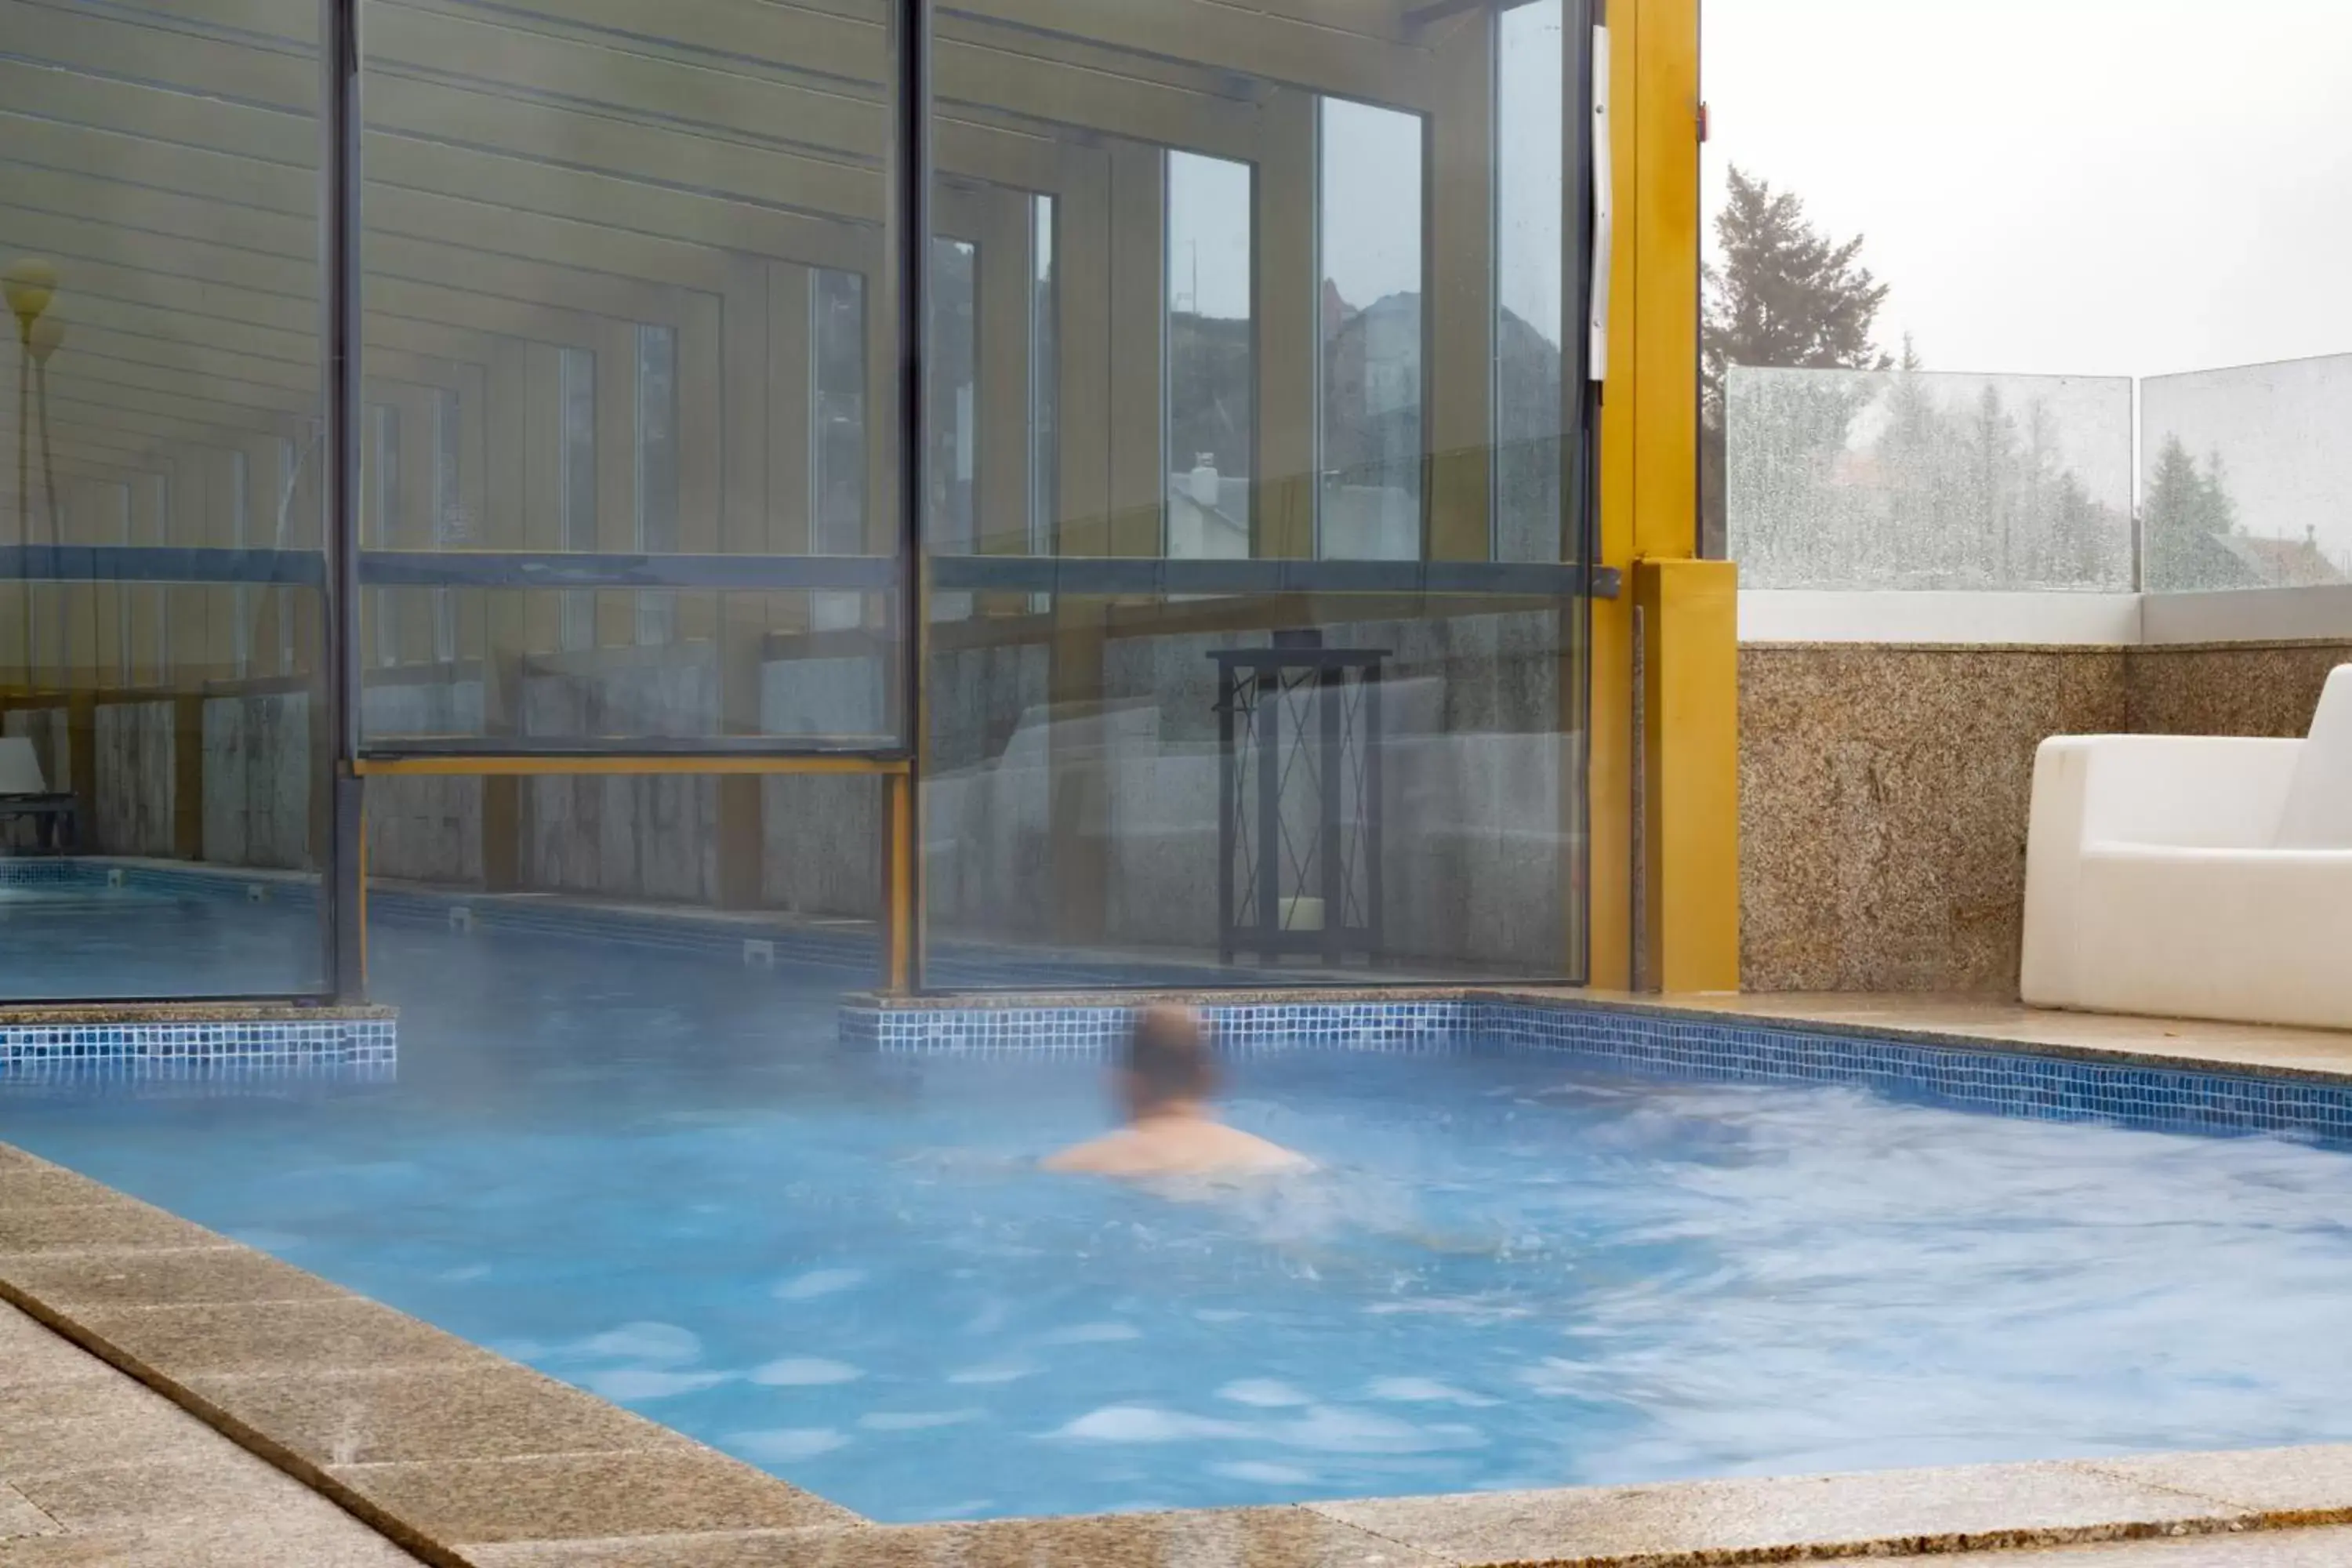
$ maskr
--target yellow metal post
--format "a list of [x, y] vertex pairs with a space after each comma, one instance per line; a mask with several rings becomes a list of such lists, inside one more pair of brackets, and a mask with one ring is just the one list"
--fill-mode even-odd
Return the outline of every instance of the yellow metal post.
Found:
[[883, 988], [899, 994], [913, 989], [918, 913], [915, 869], [915, 782], [909, 773], [898, 773], [885, 776], [884, 918]]
[[[1592, 619], [1589, 773], [1591, 983], [1609, 988], [1633, 984], [1634, 831], [1641, 830], [1647, 977], [1669, 991], [1737, 986], [1736, 602], [1733, 568], [1696, 556], [1699, 239], [1698, 0], [1618, 0], [1611, 6], [1613, 183], [1618, 195], [1602, 428], [1598, 561], [1627, 574], [1625, 596], [1596, 605]], [[1643, 607], [1643, 801], [1633, 799], [1634, 605]]]
[[1633, 593], [1643, 621], [1643, 868], [1648, 981], [1664, 992], [1727, 991], [1738, 989], [1738, 672], [1736, 567], [1727, 561], [1646, 560], [1637, 565]]

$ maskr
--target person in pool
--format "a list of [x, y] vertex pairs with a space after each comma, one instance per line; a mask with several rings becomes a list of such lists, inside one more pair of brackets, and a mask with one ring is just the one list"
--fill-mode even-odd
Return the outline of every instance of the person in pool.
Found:
[[1217, 1121], [1207, 1103], [1215, 1085], [1215, 1073], [1200, 1017], [1191, 1007], [1156, 1003], [1139, 1011], [1116, 1081], [1127, 1124], [1115, 1131], [1062, 1152], [1043, 1162], [1045, 1170], [1142, 1180], [1167, 1176], [1255, 1174], [1305, 1171], [1311, 1163], [1297, 1153]]

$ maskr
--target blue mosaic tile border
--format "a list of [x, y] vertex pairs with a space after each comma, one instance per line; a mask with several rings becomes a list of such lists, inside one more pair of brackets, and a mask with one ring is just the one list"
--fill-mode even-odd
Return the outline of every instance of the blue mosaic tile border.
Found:
[[356, 1086], [396, 1083], [398, 1068], [394, 1062], [336, 1063], [329, 1062], [259, 1065], [234, 1061], [177, 1062], [120, 1058], [37, 1064], [22, 1071], [0, 1072], [0, 1096], [11, 1100], [50, 1098], [83, 1100], [94, 1097], [149, 1100], [225, 1099], [259, 1097], [281, 1098], [308, 1087], [340, 1089]]
[[[840, 1014], [840, 1039], [848, 1048], [888, 1054], [1009, 1056], [1047, 1055], [1106, 1060], [1125, 1040], [1132, 1010], [1122, 1002], [1096, 1005], [954, 1008], [847, 1006]], [[1453, 999], [1421, 1002], [1358, 1002], [1212, 1005], [1202, 1009], [1221, 1054], [1241, 1057], [1303, 1049], [1327, 1049], [1437, 1054], [1465, 1049], [1464, 1004]]]
[[131, 1023], [0, 1023], [0, 1086], [52, 1081], [69, 1075], [188, 1076], [216, 1072], [297, 1074], [327, 1071], [388, 1076], [397, 1066], [396, 1024], [391, 1017], [362, 1018], [145, 1021]]
[[[1558, 1004], [1473, 997], [1460, 1001], [1241, 1005], [1203, 1008], [1221, 1051], [1243, 1056], [1297, 1048], [1556, 1054], [1632, 1077], [1717, 1083], [1835, 1084], [1862, 1088], [1906, 1102], [2036, 1120], [2108, 1122], [2150, 1130], [2277, 1134], [2352, 1143], [2352, 1084], [2160, 1067], [2011, 1049], [1747, 1024], [1734, 1019], [1671, 1015], [1581, 1003]], [[845, 1047], [888, 1054], [1052, 1055], [1105, 1060], [1123, 1043], [1129, 1013], [1122, 1005], [1057, 1007], [845, 1007], [839, 1022]]]
[[80, 868], [81, 863], [71, 858], [53, 856], [0, 856], [0, 884], [53, 884], [79, 882], [89, 879]]

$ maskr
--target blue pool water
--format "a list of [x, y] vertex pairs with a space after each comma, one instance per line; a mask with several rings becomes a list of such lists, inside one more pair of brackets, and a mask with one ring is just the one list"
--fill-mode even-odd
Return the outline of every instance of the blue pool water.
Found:
[[[272, 879], [242, 885], [222, 878], [223, 895], [200, 898], [148, 889], [107, 885], [101, 871], [68, 862], [30, 868], [76, 879], [65, 885], [0, 879], [0, 996], [11, 1000], [129, 998], [152, 996], [285, 994], [320, 990], [324, 957], [318, 918], [307, 900], [309, 890]], [[257, 901], [246, 899], [245, 886], [260, 887], [265, 896]], [[22, 875], [21, 862], [7, 868]]]
[[616, 946], [379, 928], [379, 989], [404, 1007], [398, 1083], [215, 1096], [0, 1090], [0, 1134], [647, 1414], [879, 1519], [898, 1521], [1840, 1468], [2352, 1438], [2352, 1347], [2340, 1325], [2352, 1289], [2352, 1161], [2333, 1149], [1973, 1117], [1831, 1089], [1643, 1084], [1596, 1076], [1562, 1058], [1299, 1054], [1237, 1065], [1233, 1120], [1315, 1155], [1324, 1174], [1250, 1196], [1185, 1204], [1033, 1172], [1025, 1162], [1102, 1125], [1099, 1068], [1068, 1061], [880, 1059], [835, 1049], [832, 987]]

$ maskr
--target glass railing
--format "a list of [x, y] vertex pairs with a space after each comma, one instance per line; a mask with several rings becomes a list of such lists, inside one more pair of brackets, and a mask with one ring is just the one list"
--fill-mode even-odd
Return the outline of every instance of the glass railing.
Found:
[[1724, 393], [1726, 539], [1747, 587], [1769, 589], [2178, 592], [2323, 587], [2352, 580], [2352, 354], [2151, 377], [2137, 384], [2124, 378], [1730, 367]]

